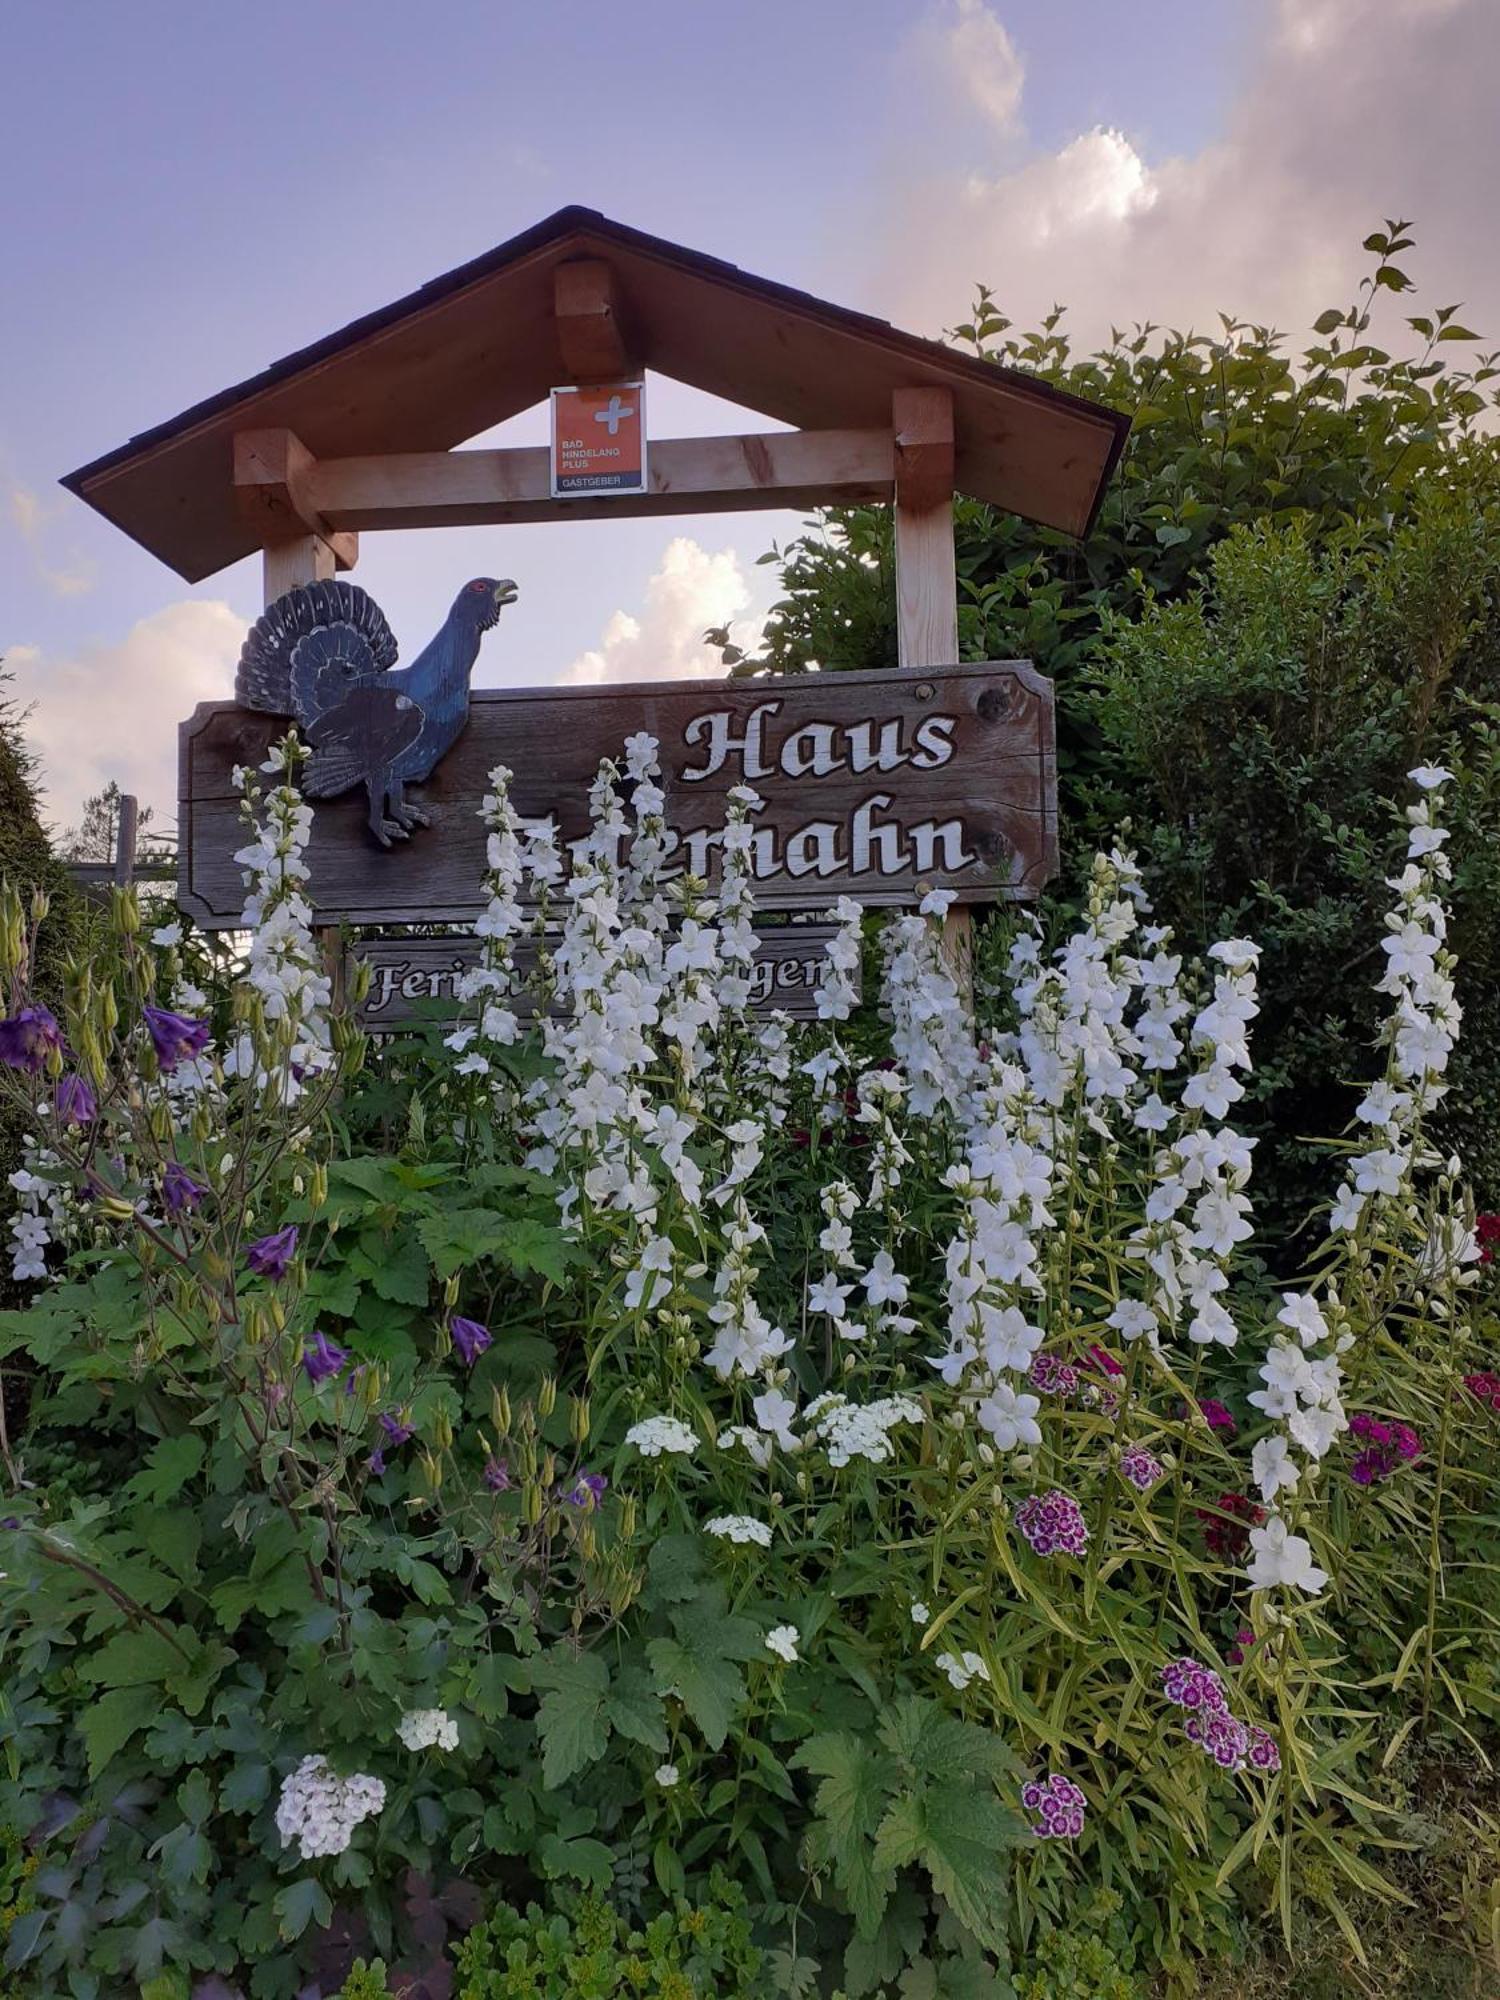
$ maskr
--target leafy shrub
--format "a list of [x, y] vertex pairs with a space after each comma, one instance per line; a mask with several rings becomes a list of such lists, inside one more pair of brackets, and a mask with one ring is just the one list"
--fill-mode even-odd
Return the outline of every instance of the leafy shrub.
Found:
[[694, 1903], [682, 1898], [641, 1927], [635, 1927], [595, 1894], [573, 1899], [565, 1910], [547, 1917], [533, 1905], [525, 1913], [502, 1907], [469, 1934], [460, 1952], [458, 2000], [639, 2000], [760, 2000], [762, 1953], [752, 1944], [743, 1894], [717, 1874], [710, 1881], [708, 1899]]
[[[116, 899], [113, 943], [70, 969], [62, 1024], [30, 1003], [31, 930], [18, 897], [0, 898], [3, 1081], [54, 1153], [49, 1280], [0, 1333], [39, 1373], [24, 1435], [4, 1442], [0, 1812], [47, 1850], [7, 1949], [13, 1970], [75, 2000], [165, 1980], [264, 1999], [337, 1990], [357, 1958], [381, 1957], [392, 1989], [426, 1999], [488, 1911], [481, 1952], [567, 1955], [679, 1934], [736, 1886], [749, 1905], [709, 1925], [735, 1976], [763, 1949], [762, 1989], [794, 1996], [1008, 1995], [1025, 1976], [1118, 1983], [1138, 1966], [1188, 1991], [1200, 1960], [1271, 1918], [1290, 1936], [1315, 1917], [1364, 1950], [1352, 1911], [1387, 1896], [1391, 1855], [1414, 1850], [1399, 1759], [1485, 1754], [1496, 1714], [1488, 1537], [1497, 1452], [1494, 1291], [1458, 1174], [1425, 1143], [1452, 1039], [1441, 770], [1422, 770], [1391, 913], [1379, 1079], [1334, 1153], [1338, 1219], [1285, 1293], [1249, 1247], [1251, 1152], [1235, 1129], [1259, 1007], [1253, 943], [1228, 939], [1197, 967], [1154, 925], [1130, 854], [1098, 857], [1079, 925], [1052, 950], [1028, 930], [988, 939], [990, 1000], [976, 1043], [921, 917], [882, 928], [879, 1014], [851, 1015], [847, 974], [864, 946], [862, 912], [840, 910], [824, 1023], [799, 1033], [748, 1016], [750, 798], [733, 798], [718, 889], [664, 873], [663, 803], [647, 738], [594, 788], [595, 830], [566, 877], [546, 829], [520, 830], [494, 773], [484, 954], [458, 1031], [391, 1049], [367, 1078], [365, 1041], [333, 1002], [300, 894], [307, 823], [289, 741], [279, 784], [248, 796], [249, 956], [232, 990], [194, 990], [176, 926], [145, 938], [133, 896]], [[512, 1006], [511, 956], [526, 875], [556, 927], [538, 940], [558, 1013], [529, 1028]], [[1101, 1887], [1121, 1900], [1105, 1962], [1059, 1943]]]
[[[1500, 700], [1500, 490], [1494, 434], [1495, 356], [1453, 365], [1478, 338], [1449, 307], [1413, 313], [1396, 332], [1384, 328], [1411, 283], [1398, 260], [1413, 246], [1405, 224], [1392, 220], [1366, 242], [1375, 264], [1353, 303], [1320, 313], [1300, 357], [1268, 328], [1225, 316], [1214, 335], [1141, 326], [1088, 355], [1074, 350], [1060, 309], [1031, 334], [1017, 333], [986, 289], [954, 337], [993, 359], [1131, 415], [1132, 433], [1089, 535], [1081, 542], [966, 500], [955, 508], [961, 657], [1028, 657], [1057, 682], [1063, 899], [1081, 894], [1093, 851], [1127, 820], [1141, 845], [1159, 916], [1194, 948], [1239, 929], [1261, 938], [1281, 1005], [1259, 1028], [1258, 1102], [1245, 1124], [1259, 1139], [1274, 1243], [1306, 1209], [1314, 1176], [1306, 1138], [1332, 1128], [1330, 1093], [1361, 1070], [1375, 1021], [1362, 968], [1369, 955], [1389, 806], [1413, 762], [1461, 765], [1467, 776], [1454, 823], [1460, 863], [1452, 904], [1462, 951], [1461, 1001], [1473, 1025], [1454, 1084], [1466, 1155], [1479, 1186], [1500, 1202], [1500, 975], [1493, 913], [1497, 889], [1495, 709]], [[757, 661], [733, 654], [740, 672], [896, 666], [890, 510], [833, 510], [817, 530], [774, 552], [782, 590]]]

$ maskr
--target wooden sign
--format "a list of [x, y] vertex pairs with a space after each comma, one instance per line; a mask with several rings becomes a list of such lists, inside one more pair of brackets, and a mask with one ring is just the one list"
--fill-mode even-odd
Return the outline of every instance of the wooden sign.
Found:
[[[459, 1012], [458, 982], [479, 960], [479, 940], [457, 934], [444, 938], [366, 937], [355, 943], [350, 956], [367, 964], [372, 974], [368, 995], [359, 1010], [359, 1025], [370, 1032], [388, 1032], [426, 1020], [454, 1018]], [[758, 952], [751, 970], [753, 1010], [762, 1016], [780, 1011], [800, 1020], [817, 1018], [817, 992], [828, 972], [827, 945], [836, 934], [834, 926], [786, 924], [757, 931]], [[536, 946], [529, 940], [518, 940], [514, 955], [517, 971], [525, 981], [536, 967]]]
[[646, 487], [645, 380], [639, 379], [591, 386], [554, 388], [551, 393], [551, 493], [553, 497], [641, 493]]
[[[846, 894], [873, 905], [912, 905], [927, 888], [950, 888], [961, 904], [1035, 898], [1056, 866], [1056, 789], [1052, 685], [1025, 661], [915, 671], [472, 692], [466, 726], [427, 780], [412, 789], [428, 830], [387, 850], [374, 844], [360, 792], [318, 801], [306, 856], [316, 922], [364, 925], [472, 921], [484, 905], [485, 830], [478, 813], [490, 769], [501, 763], [513, 771], [512, 800], [523, 819], [555, 818], [565, 842], [587, 832], [587, 791], [602, 756], [619, 757], [626, 736], [644, 730], [659, 739], [669, 832], [669, 869], [715, 877], [727, 789], [748, 783], [764, 802], [755, 816], [752, 867], [761, 908], [819, 910]], [[180, 903], [207, 929], [237, 926], [246, 892], [233, 853], [244, 843], [232, 771], [259, 765], [286, 723], [229, 703], [202, 704], [180, 731]]]

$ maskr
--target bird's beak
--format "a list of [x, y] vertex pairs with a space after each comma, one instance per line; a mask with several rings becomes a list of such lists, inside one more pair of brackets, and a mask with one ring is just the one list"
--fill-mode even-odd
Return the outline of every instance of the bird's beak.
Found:
[[505, 579], [497, 582], [494, 592], [494, 600], [498, 608], [515, 601], [518, 595], [517, 585], [511, 580]]

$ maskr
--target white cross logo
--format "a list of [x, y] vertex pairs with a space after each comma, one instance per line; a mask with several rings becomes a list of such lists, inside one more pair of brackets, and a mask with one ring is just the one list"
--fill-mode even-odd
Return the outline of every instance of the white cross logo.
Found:
[[612, 395], [607, 406], [593, 413], [593, 421], [607, 426], [609, 436], [613, 438], [617, 435], [620, 424], [624, 419], [634, 416], [636, 412], [634, 407], [623, 402], [617, 393]]

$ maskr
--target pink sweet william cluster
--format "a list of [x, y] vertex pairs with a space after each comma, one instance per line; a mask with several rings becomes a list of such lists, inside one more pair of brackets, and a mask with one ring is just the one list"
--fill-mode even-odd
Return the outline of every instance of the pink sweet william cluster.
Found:
[[1088, 1531], [1082, 1510], [1071, 1496], [1058, 1489], [1044, 1495], [1029, 1495], [1016, 1509], [1016, 1524], [1032, 1550], [1041, 1557], [1059, 1554], [1082, 1556], [1087, 1551]]
[[1266, 1730], [1240, 1721], [1231, 1713], [1219, 1674], [1188, 1657], [1161, 1668], [1163, 1688], [1167, 1699], [1188, 1712], [1185, 1735], [1220, 1768], [1234, 1773], [1248, 1766], [1268, 1774], [1280, 1770], [1280, 1750]]
[[1356, 1454], [1350, 1468], [1350, 1477], [1360, 1486], [1369, 1486], [1383, 1481], [1403, 1463], [1410, 1463], [1420, 1456], [1422, 1446], [1418, 1434], [1409, 1426], [1401, 1422], [1387, 1423], [1365, 1412], [1354, 1416], [1350, 1424], [1351, 1433], [1362, 1441], [1364, 1448]]
[[1029, 1782], [1022, 1788], [1021, 1801], [1025, 1811], [1039, 1815], [1030, 1830], [1037, 1838], [1076, 1839], [1081, 1834], [1084, 1824], [1086, 1801], [1083, 1791], [1061, 1774], [1053, 1773], [1044, 1780]]

